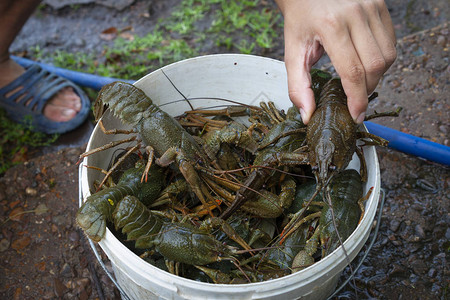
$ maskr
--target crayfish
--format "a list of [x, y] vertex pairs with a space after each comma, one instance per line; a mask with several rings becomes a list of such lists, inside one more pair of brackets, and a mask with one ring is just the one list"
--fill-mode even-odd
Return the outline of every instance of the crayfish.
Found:
[[[304, 249], [298, 252], [294, 258], [292, 264], [292, 268], [294, 272], [298, 271], [314, 263], [313, 255], [315, 254], [320, 243], [321, 246], [321, 258], [323, 258], [332, 252], [353, 233], [364, 213], [364, 208], [363, 203], [371, 193], [370, 189], [366, 196], [363, 196], [363, 183], [360, 175], [355, 169], [347, 169], [335, 175], [328, 186], [325, 194], [329, 197], [328, 201], [315, 203], [316, 205], [323, 206], [321, 210], [308, 216], [310, 218], [318, 218], [319, 222], [312, 236], [306, 241]], [[332, 207], [327, 203], [334, 203]]]
[[122, 232], [127, 234], [127, 240], [136, 240], [136, 248], [143, 248], [145, 249], [155, 247], [157, 251], [167, 259], [183, 263], [198, 265], [203, 265], [225, 259], [231, 259], [233, 249], [222, 244], [206, 231], [195, 227], [187, 223], [183, 223], [166, 221], [154, 214], [146, 208], [144, 204], [135, 197], [131, 196], [126, 196], [117, 206], [113, 214], [114, 222], [116, 229], [122, 229]]
[[144, 169], [144, 165], [138, 161], [135, 168], [131, 168], [124, 172], [116, 186], [109, 187], [89, 196], [77, 212], [76, 217], [76, 222], [84, 231], [88, 237], [94, 241], [98, 242], [104, 237], [106, 230], [106, 221], [112, 219], [112, 213], [118, 203], [127, 195], [132, 195], [137, 197], [146, 203], [150, 203], [158, 196], [163, 184], [163, 174], [161, 168], [155, 165], [151, 169], [150, 181], [146, 182], [141, 182], [141, 176]]
[[[311, 166], [312, 171], [316, 178], [317, 186], [317, 192], [326, 187], [335, 174], [341, 172], [347, 167], [355, 152], [358, 156], [361, 164], [360, 173], [363, 181], [367, 181], [367, 174], [365, 160], [362, 151], [356, 144], [358, 139], [365, 139], [365, 145], [374, 145], [387, 146], [388, 142], [382, 138], [372, 134], [358, 130], [358, 125], [354, 123], [348, 110], [345, 93], [339, 78], [331, 78], [324, 86], [317, 104], [317, 108], [312, 117], [310, 122], [307, 127], [306, 141], [308, 150], [306, 154], [308, 162]], [[394, 112], [390, 112], [366, 116], [366, 120], [381, 116], [398, 116], [401, 109]], [[283, 234], [287, 232], [292, 232], [293, 227], [300, 217], [296, 216], [285, 228]]]
[[[358, 130], [358, 125], [354, 123], [348, 110], [346, 96], [339, 78], [332, 78], [327, 81], [321, 81], [323, 85], [317, 104], [317, 108], [306, 128], [306, 145], [287, 152], [280, 151], [265, 161], [265, 165], [296, 165], [309, 164], [316, 178], [318, 191], [326, 186], [334, 174], [339, 173], [347, 167], [355, 151], [361, 162], [361, 172], [364, 182], [366, 178], [366, 168], [363, 154], [356, 144], [358, 139], [369, 139], [365, 144], [386, 146], [389, 142], [372, 134]], [[249, 187], [256, 189], [265, 183], [269, 173], [263, 169], [254, 171], [238, 193], [236, 201], [220, 217], [227, 218], [243, 203], [256, 195]], [[288, 130], [279, 135], [284, 137], [289, 134], [300, 135], [305, 131], [300, 128], [296, 130]], [[381, 116], [398, 116], [399, 111], [379, 114]], [[366, 117], [366, 120], [379, 116], [376, 114]], [[274, 147], [278, 139], [274, 138]]]
[[[143, 155], [138, 149], [144, 149], [148, 157], [139, 161], [136, 167], [126, 171], [117, 184], [103, 189], [88, 197], [77, 213], [77, 222], [92, 240], [98, 241], [103, 238], [107, 225], [119, 238], [134, 242], [134, 249], [144, 249], [151, 260], [163, 258], [169, 271], [190, 278], [209, 276], [208, 282], [229, 283], [255, 282], [280, 277], [305, 267], [318, 259], [317, 248], [322, 247], [320, 257], [324, 257], [340, 245], [353, 232], [364, 212], [362, 185], [367, 176], [364, 156], [356, 141], [362, 140], [365, 145], [387, 145], [385, 140], [360, 130], [350, 116], [346, 103], [346, 97], [339, 79], [324, 71], [312, 71], [313, 89], [317, 102], [317, 108], [307, 127], [302, 121], [298, 109], [292, 106], [286, 111], [277, 109], [274, 102], [261, 102], [260, 106], [231, 106], [221, 110], [206, 109], [189, 111], [175, 118], [166, 113], [139, 89], [129, 84], [118, 82], [107, 85], [101, 91], [96, 102], [108, 105], [111, 112], [126, 124], [132, 126], [132, 130], [107, 130], [100, 126], [105, 133], [136, 134], [123, 141], [134, 143], [119, 160], [106, 171], [101, 187], [124, 160], [133, 153]], [[360, 159], [360, 171], [346, 169], [355, 152]], [[122, 143], [118, 141], [87, 152], [82, 157]], [[248, 123], [238, 122], [235, 116], [248, 116]], [[170, 269], [168, 261], [177, 265], [176, 269]], [[308, 177], [314, 185], [306, 182]], [[300, 195], [305, 188], [307, 194]], [[299, 205], [297, 197], [303, 200]]]
[[[153, 162], [162, 167], [166, 167], [174, 163], [194, 193], [209, 210], [211, 206], [215, 206], [215, 200], [211, 195], [208, 188], [198, 174], [197, 169], [203, 167], [207, 170], [212, 163], [203, 149], [195, 140], [175, 119], [155, 105], [149, 97], [141, 90], [133, 85], [121, 82], [114, 82], [103, 87], [97, 99], [97, 106], [102, 106], [98, 103], [108, 105], [113, 114], [126, 123], [134, 127], [132, 131], [116, 130], [108, 131], [101, 127], [105, 133], [128, 133], [139, 132], [138, 144], [131, 149], [120, 159], [123, 160], [129, 155], [140, 148], [142, 142], [148, 154], [148, 162], [142, 170], [141, 182], [146, 179]], [[80, 210], [77, 219], [79, 224], [82, 229], [91, 231], [91, 211], [107, 212], [103, 208], [99, 209], [95, 207], [94, 201], [88, 200]], [[81, 158], [122, 143], [137, 140], [136, 136], [127, 139], [109, 144], [82, 154]], [[98, 224], [99, 228], [91, 234], [96, 241], [100, 240], [105, 234], [106, 223], [103, 221]], [[101, 187], [121, 161], [117, 161], [110, 169], [100, 185]], [[89, 211], [88, 221], [82, 221], [84, 211]]]

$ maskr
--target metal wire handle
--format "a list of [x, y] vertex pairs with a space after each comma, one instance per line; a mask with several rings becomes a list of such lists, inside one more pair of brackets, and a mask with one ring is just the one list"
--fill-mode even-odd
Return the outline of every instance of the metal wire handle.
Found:
[[377, 237], [381, 222], [381, 218], [385, 200], [385, 194], [386, 196], [384, 189], [380, 189], [380, 207], [378, 213], [377, 222], [376, 226], [374, 230], [374, 234], [370, 243], [363, 256], [360, 260], [356, 268], [355, 268], [353, 273], [339, 286], [332, 295], [327, 298], [329, 300], [340, 292], [353, 278], [367, 257], [375, 242]]

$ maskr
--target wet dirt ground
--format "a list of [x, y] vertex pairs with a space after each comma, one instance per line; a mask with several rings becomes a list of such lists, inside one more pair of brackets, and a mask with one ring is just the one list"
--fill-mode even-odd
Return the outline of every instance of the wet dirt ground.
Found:
[[[22, 164], [11, 168], [0, 180], [0, 299], [119, 299], [119, 294], [98, 264], [84, 237], [75, 225], [74, 218], [78, 205], [78, 169], [75, 164], [85, 147], [87, 134], [72, 133], [61, 137], [59, 144]], [[449, 299], [449, 266], [450, 232], [449, 197], [450, 173], [448, 167], [395, 151], [377, 147], [383, 186], [386, 197], [376, 242], [354, 278], [338, 295], [336, 299]], [[369, 111], [385, 111], [400, 106], [404, 108], [400, 117], [379, 119], [374, 122], [449, 146], [450, 127], [449, 76], [449, 29], [447, 23], [449, 12], [447, 1], [418, 1], [387, 1], [398, 37], [398, 59], [384, 77], [377, 90], [381, 96], [370, 105]], [[22, 51], [39, 44], [50, 52], [59, 49], [78, 51], [94, 51], [102, 48], [106, 43], [98, 38], [99, 32], [113, 24], [118, 28], [132, 24], [137, 33], [145, 33], [145, 26], [150, 29], [153, 24], [149, 18], [138, 14], [151, 3], [161, 16], [170, 13], [170, 4], [160, 1], [130, 1], [124, 9], [105, 6], [98, 1], [85, 1], [89, 4], [81, 4], [73, 14], [70, 7], [55, 9], [48, 6], [30, 20], [13, 46], [13, 51]], [[283, 46], [266, 55], [280, 60]], [[347, 268], [341, 278], [341, 283], [350, 275]], [[92, 130], [92, 126], [85, 125], [85, 132]], [[210, 49], [210, 53], [215, 53], [218, 49]], [[365, 247], [357, 260], [364, 254]], [[36, 32], [48, 32], [43, 35]]]

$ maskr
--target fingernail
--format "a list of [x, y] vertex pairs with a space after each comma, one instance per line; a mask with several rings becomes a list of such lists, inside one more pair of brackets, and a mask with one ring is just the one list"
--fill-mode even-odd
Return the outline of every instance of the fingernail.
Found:
[[299, 109], [303, 123], [306, 118], [306, 112], [302, 109], [304, 108], [301, 108]]
[[363, 122], [365, 118], [365, 114], [366, 116], [365, 112], [363, 112], [357, 117], [356, 122], [358, 124], [364, 123]]

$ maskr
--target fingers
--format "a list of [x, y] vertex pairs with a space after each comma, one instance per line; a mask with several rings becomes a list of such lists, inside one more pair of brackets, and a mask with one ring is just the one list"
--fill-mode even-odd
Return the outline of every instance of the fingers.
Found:
[[386, 65], [384, 57], [379, 47], [378, 41], [375, 38], [365, 17], [360, 15], [355, 17], [353, 20], [354, 23], [350, 32], [352, 43], [358, 56], [364, 70], [366, 93], [371, 93], [375, 88], [381, 76], [384, 72], [386, 68]]
[[374, 17], [369, 19], [369, 25], [378, 44], [382, 54], [385, 60], [385, 71], [389, 68], [396, 59], [396, 40], [395, 33], [389, 13], [384, 1], [379, 1], [379, 5], [372, 9], [377, 10], [370, 14]]
[[289, 97], [295, 106], [298, 107], [304, 124], [308, 123], [316, 107], [313, 91], [311, 87], [311, 80], [310, 71], [313, 64], [323, 55], [324, 49], [317, 40], [315, 40], [313, 35], [303, 34], [295, 30], [296, 26], [285, 26], [285, 63], [287, 72]]
[[377, 3], [377, 8], [379, 13], [380, 19], [382, 23], [386, 33], [389, 37], [389, 39], [393, 44], [395, 48], [396, 42], [396, 37], [391, 17], [384, 1], [379, 0]]
[[332, 25], [333, 30], [324, 31], [322, 40], [325, 48], [336, 70], [339, 75], [348, 100], [347, 100], [350, 113], [355, 122], [361, 123], [365, 116], [364, 113], [367, 107], [368, 103], [366, 81], [365, 71], [349, 32], [344, 24], [341, 23]]
[[[345, 9], [352, 17], [347, 19], [337, 18], [330, 23], [322, 32], [324, 47], [328, 53], [332, 62], [341, 78], [344, 89], [348, 98], [348, 104], [349, 110], [355, 122], [360, 123], [364, 120], [365, 112], [368, 103], [367, 95], [373, 92], [383, 74], [392, 64], [396, 57], [395, 44], [395, 36], [387, 9], [382, 1], [367, 1], [358, 3], [354, 2]], [[383, 18], [387, 25], [383, 24]]]
[[285, 60], [286, 67], [288, 78], [288, 85], [289, 97], [294, 105], [299, 108], [304, 125], [308, 123], [315, 109], [315, 104], [314, 95], [311, 86], [311, 78], [309, 72], [310, 70], [305, 68], [305, 64], [304, 55], [300, 55], [295, 53], [292, 53], [286, 49]]
[[396, 58], [395, 41], [395, 34], [388, 10], [383, 0], [368, 0], [362, 1], [340, 0], [331, 1], [323, 0], [307, 1], [301, 2], [276, 0], [285, 17], [285, 60], [288, 77], [289, 94], [292, 101], [301, 111], [303, 121], [307, 124], [315, 108], [315, 104], [309, 72], [311, 67], [320, 57], [325, 49], [342, 81], [343, 86], [347, 96], [349, 110], [355, 122], [359, 123], [363, 121], [368, 103], [367, 95], [375, 89], [382, 75], [392, 64]]
[[[367, 90], [368, 94], [372, 93], [376, 87], [381, 76], [392, 64], [396, 58], [395, 41], [395, 35], [387, 9], [383, 1], [365, 1], [361, 7], [362, 10], [358, 18], [353, 18], [353, 23], [350, 27], [355, 29], [351, 33], [354, 44], [365, 70]], [[382, 20], [382, 14], [384, 21]]]

